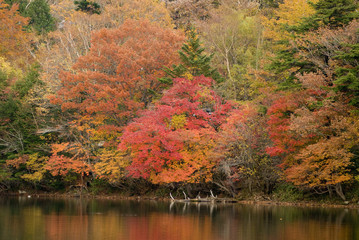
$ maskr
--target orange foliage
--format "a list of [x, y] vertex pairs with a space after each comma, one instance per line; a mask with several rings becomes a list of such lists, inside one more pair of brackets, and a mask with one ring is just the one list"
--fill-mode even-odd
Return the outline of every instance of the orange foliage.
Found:
[[17, 4], [12, 5], [11, 7], [2, 0], [0, 0], [0, 56], [4, 56], [7, 60], [23, 65], [29, 56], [29, 48], [30, 34], [26, 32], [23, 28], [28, 24], [28, 19], [23, 17], [19, 15], [18, 8]]
[[86, 154], [85, 149], [82, 149], [81, 146], [73, 145], [68, 144], [70, 143], [63, 143], [61, 144], [52, 144], [52, 154], [47, 163], [45, 169], [50, 171], [51, 174], [55, 176], [58, 175], [64, 176], [71, 172], [83, 174], [90, 172], [91, 168], [88, 161], [88, 154]]
[[61, 104], [63, 110], [75, 109], [82, 114], [96, 115], [103, 114], [116, 125], [120, 126], [135, 114], [135, 111], [150, 103], [152, 98], [151, 92], [160, 90], [162, 86], [158, 79], [164, 76], [162, 69], [165, 66], [170, 66], [178, 60], [177, 51], [183, 39], [181, 34], [169, 29], [164, 29], [147, 21], [142, 21], [128, 20], [119, 29], [103, 29], [93, 34], [90, 52], [85, 56], [81, 57], [73, 67], [76, 73], [64, 72], [61, 75], [63, 85], [62, 89], [58, 92], [59, 97], [55, 98], [54, 102]]
[[104, 0], [99, 0], [95, 1], [101, 6], [101, 14], [89, 14], [85, 12], [75, 10], [76, 8], [73, 0], [61, 0], [51, 5], [51, 13], [58, 21], [58, 28], [55, 32], [50, 32], [48, 36], [48, 41], [39, 44], [39, 51], [35, 54], [43, 68], [42, 79], [51, 86], [52, 90], [57, 90], [59, 85], [58, 77], [60, 70], [70, 71], [72, 66], [77, 60], [81, 56], [88, 54], [91, 45], [90, 42], [93, 31], [98, 31], [105, 28], [110, 29], [118, 28], [128, 19], [147, 19], [148, 21], [156, 23], [162, 27], [172, 27], [170, 16], [168, 11], [162, 2], [154, 0], [112, 0], [108, 1]]
[[348, 167], [351, 166], [351, 159], [354, 155], [346, 149], [344, 139], [340, 137], [336, 137], [329, 140], [322, 140], [305, 148], [295, 157], [300, 163], [289, 168], [285, 171], [288, 181], [292, 182], [296, 185], [305, 186], [312, 188], [318, 188], [333, 185], [351, 180], [352, 176], [350, 175]]

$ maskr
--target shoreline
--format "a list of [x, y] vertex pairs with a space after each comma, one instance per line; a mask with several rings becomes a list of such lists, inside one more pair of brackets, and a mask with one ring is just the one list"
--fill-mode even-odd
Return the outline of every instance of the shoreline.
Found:
[[[95, 195], [86, 193], [81, 195], [77, 194], [69, 193], [21, 193], [23, 194], [15, 193], [10, 193], [6, 194], [1, 194], [0, 196], [1, 198], [12, 197], [37, 198], [48, 199], [77, 199], [81, 198], [86, 199], [111, 200], [121, 200], [144, 201], [162, 201], [166, 202], [189, 203], [202, 203], [213, 204], [213, 202], [203, 202], [193, 201], [185, 202], [181, 199], [173, 201], [168, 196], [168, 198], [156, 196], [127, 196], [116, 194], [99, 194]], [[309, 201], [286, 202], [282, 201], [272, 200], [254, 200], [248, 199], [240, 200], [233, 198], [226, 198], [225, 201], [218, 201], [214, 204], [235, 204], [244, 205], [277, 206], [297, 207], [316, 208], [338, 208], [355, 209], [359, 209], [359, 203], [349, 203], [351, 202], [336, 203]]]

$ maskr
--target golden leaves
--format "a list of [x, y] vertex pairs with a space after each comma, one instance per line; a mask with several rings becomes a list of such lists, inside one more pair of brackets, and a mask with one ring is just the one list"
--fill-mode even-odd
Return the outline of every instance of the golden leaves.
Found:
[[179, 114], [181, 115], [176, 115], [172, 116], [170, 123], [171, 128], [175, 130], [181, 129], [185, 126], [187, 122], [187, 118], [185, 114]]

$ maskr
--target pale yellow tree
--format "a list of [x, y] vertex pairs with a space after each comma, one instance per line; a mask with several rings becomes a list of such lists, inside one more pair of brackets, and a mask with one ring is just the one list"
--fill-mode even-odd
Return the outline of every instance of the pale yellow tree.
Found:
[[253, 98], [255, 94], [255, 85], [259, 82], [253, 81], [248, 81], [247, 75], [250, 69], [258, 69], [263, 43], [263, 27], [261, 24], [259, 12], [259, 5], [253, 4], [248, 4], [244, 5], [230, 1], [222, 3], [218, 8], [211, 11], [211, 17], [205, 21], [196, 22], [199, 30], [201, 31], [202, 38], [207, 50], [215, 53], [213, 57], [213, 63], [227, 79], [221, 85], [220, 89], [226, 98], [238, 100], [248, 100]]
[[[274, 41], [289, 40], [291, 39], [291, 35], [283, 29], [287, 25], [295, 25], [301, 22], [302, 19], [311, 15], [315, 12], [313, 8], [310, 5], [308, 0], [284, 0], [283, 3], [279, 4], [279, 7], [272, 12], [274, 13], [263, 17], [262, 21], [265, 28], [265, 32], [264, 33], [265, 37]], [[310, 2], [316, 3], [319, 0], [314, 0]]]
[[[160, 24], [160, 26], [165, 27], [172, 27], [172, 21], [169, 10], [166, 7], [165, 3], [160, 0], [127, 0], [122, 4], [124, 5], [119, 7], [120, 12], [119, 14], [120, 19], [123, 21], [127, 19], [134, 19], [138, 20], [144, 18], [152, 22], [156, 22]], [[105, 9], [108, 13], [116, 13], [116, 9], [111, 7], [113, 5], [107, 5]]]

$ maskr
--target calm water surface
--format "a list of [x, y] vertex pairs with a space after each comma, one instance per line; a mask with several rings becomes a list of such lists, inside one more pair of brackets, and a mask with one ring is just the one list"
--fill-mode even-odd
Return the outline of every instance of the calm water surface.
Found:
[[27, 198], [1, 198], [0, 203], [0, 240], [110, 240], [114, 239], [123, 240], [258, 240], [262, 239], [269, 240], [334, 240], [359, 239], [359, 210], [320, 208], [307, 208], [228, 204], [201, 204], [169, 203], [150, 201], [125, 201], [73, 199], [59, 200]]

